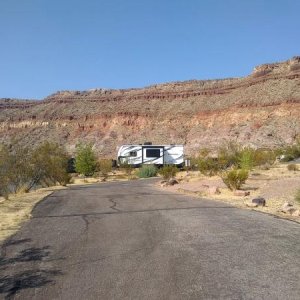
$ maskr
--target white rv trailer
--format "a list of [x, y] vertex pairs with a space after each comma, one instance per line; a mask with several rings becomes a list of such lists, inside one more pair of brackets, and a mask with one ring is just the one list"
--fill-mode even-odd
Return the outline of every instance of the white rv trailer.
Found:
[[123, 163], [127, 163], [134, 166], [139, 166], [144, 164], [165, 165], [169, 165], [184, 166], [184, 158], [183, 145], [173, 145], [175, 144], [167, 145], [153, 145], [149, 143], [142, 145], [123, 145], [119, 148], [117, 156], [117, 163], [119, 166]]

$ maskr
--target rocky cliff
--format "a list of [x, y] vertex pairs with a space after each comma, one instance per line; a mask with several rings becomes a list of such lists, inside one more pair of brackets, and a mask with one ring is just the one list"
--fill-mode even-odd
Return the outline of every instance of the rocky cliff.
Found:
[[19, 138], [21, 142], [32, 146], [44, 140], [52, 140], [66, 146], [69, 151], [73, 152], [76, 144], [81, 141], [93, 143], [97, 152], [105, 156], [115, 156], [117, 147], [126, 143], [142, 143], [147, 140], [156, 143], [184, 143], [188, 154], [196, 153], [201, 147], [215, 148], [225, 140], [235, 140], [244, 144], [260, 147], [269, 147], [293, 142], [300, 134], [300, 57], [295, 57], [285, 62], [261, 65], [255, 68], [252, 74], [244, 78], [235, 78], [216, 80], [196, 80], [155, 85], [139, 89], [127, 89], [119, 90], [97, 89], [86, 91], [61, 91], [39, 101], [8, 99], [0, 99], [0, 142], [7, 142], [12, 138]]

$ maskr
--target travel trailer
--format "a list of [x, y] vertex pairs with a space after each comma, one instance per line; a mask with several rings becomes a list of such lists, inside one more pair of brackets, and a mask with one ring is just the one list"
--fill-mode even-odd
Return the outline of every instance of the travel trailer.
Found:
[[160, 166], [167, 165], [175, 165], [179, 167], [184, 166], [184, 154], [183, 145], [173, 145], [175, 144], [167, 145], [153, 145], [150, 143], [144, 143], [144, 145], [123, 145], [119, 148], [117, 158], [117, 162], [118, 166], [125, 163], [137, 167], [144, 164], [152, 164]]

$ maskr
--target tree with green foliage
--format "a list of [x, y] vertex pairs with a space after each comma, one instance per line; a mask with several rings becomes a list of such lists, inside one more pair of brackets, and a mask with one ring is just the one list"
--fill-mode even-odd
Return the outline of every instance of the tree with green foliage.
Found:
[[97, 159], [91, 145], [84, 145], [80, 144], [76, 147], [75, 166], [76, 172], [77, 172], [84, 175], [85, 176], [91, 176], [95, 173], [97, 166]]
[[40, 184], [48, 186], [55, 185], [57, 182], [62, 185], [66, 185], [70, 180], [70, 176], [67, 171], [68, 169], [68, 162], [70, 158], [64, 149], [57, 144], [46, 141], [42, 144], [35, 148], [32, 154], [31, 162], [33, 170], [33, 174], [32, 179], [28, 188], [31, 189], [33, 185]]

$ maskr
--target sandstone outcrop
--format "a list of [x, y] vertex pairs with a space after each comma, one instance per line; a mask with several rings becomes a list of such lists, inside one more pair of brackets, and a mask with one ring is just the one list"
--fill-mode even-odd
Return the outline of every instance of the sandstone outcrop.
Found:
[[0, 142], [6, 142], [15, 137], [25, 144], [33, 146], [46, 139], [58, 142], [66, 147], [72, 153], [77, 143], [81, 141], [92, 143], [98, 153], [108, 157], [115, 155], [117, 147], [126, 143], [141, 143], [145, 141], [156, 143], [182, 143], [186, 145], [186, 154], [193, 154], [203, 147], [215, 148], [226, 140], [235, 140], [245, 144], [260, 147], [271, 147], [293, 142], [300, 134], [300, 57], [295, 57], [285, 62], [257, 66], [249, 77], [217, 80], [195, 80], [154, 85], [145, 88], [116, 90], [104, 89], [95, 89], [87, 91], [64, 91], [58, 92], [38, 101], [9, 99], [0, 99]]

